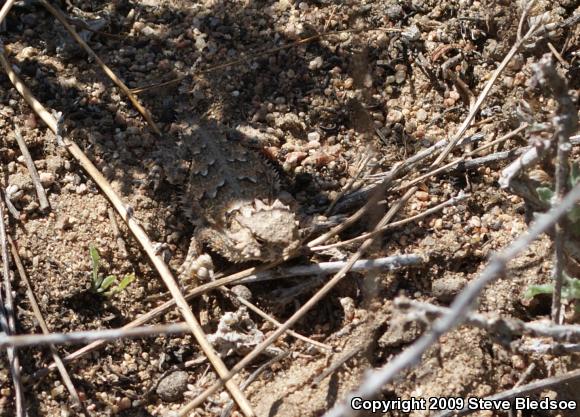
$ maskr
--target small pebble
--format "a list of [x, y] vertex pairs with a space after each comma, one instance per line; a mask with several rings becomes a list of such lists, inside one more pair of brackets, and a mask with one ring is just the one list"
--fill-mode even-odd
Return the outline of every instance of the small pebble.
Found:
[[389, 110], [387, 116], [387, 122], [392, 123], [396, 123], [401, 122], [403, 118], [403, 114], [401, 111], [395, 109]]
[[423, 109], [419, 109], [416, 114], [416, 117], [417, 121], [423, 122], [423, 121], [427, 120], [427, 112]]
[[467, 280], [461, 275], [453, 275], [434, 280], [432, 284], [432, 291], [433, 295], [440, 301], [446, 303], [452, 301], [456, 295], [460, 292], [467, 282]]
[[231, 288], [231, 291], [239, 297], [249, 301], [252, 299], [252, 293], [250, 289], [247, 286], [243, 285], [235, 285], [235, 286]]
[[43, 186], [44, 187], [48, 188], [49, 187], [54, 183], [56, 178], [54, 174], [50, 172], [40, 172], [39, 175], [40, 181]]
[[475, 216], [474, 216], [470, 218], [469, 223], [471, 226], [476, 227], [481, 227], [481, 220], [479, 217]]
[[428, 193], [424, 191], [417, 191], [415, 194], [417, 200], [422, 201], [429, 201], [429, 193]]
[[310, 70], [316, 70], [321, 68], [323, 64], [323, 60], [322, 57], [319, 56], [317, 57], [311, 61], [310, 61], [308, 66]]
[[297, 164], [308, 156], [309, 155], [305, 152], [297, 151], [289, 153], [286, 157], [285, 162], [289, 164], [293, 165]]
[[320, 134], [317, 132], [311, 132], [309, 133], [308, 133], [307, 137], [310, 142], [314, 141], [318, 142], [320, 139]]
[[78, 185], [75, 190], [77, 194], [81, 195], [85, 194], [88, 190], [87, 184], [83, 183], [79, 185]]
[[187, 389], [187, 385], [189, 376], [187, 372], [183, 371], [175, 371], [165, 376], [159, 383], [156, 390], [157, 395], [164, 401], [169, 402], [173, 402], [178, 401], [182, 398], [183, 394]]
[[131, 404], [132, 406], [131, 400], [127, 397], [122, 397], [118, 404], [118, 407], [120, 411], [125, 410], [131, 408]]

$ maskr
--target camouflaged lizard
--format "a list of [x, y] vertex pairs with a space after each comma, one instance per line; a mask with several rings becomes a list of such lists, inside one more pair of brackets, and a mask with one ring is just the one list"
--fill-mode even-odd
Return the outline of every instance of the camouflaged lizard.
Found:
[[174, 155], [171, 162], [162, 162], [162, 168], [171, 183], [181, 183], [185, 186], [181, 202], [182, 209], [196, 227], [188, 255], [180, 274], [194, 273], [208, 258], [200, 264], [197, 260], [202, 254], [201, 245], [204, 244], [228, 260], [234, 262], [256, 261], [269, 262], [283, 257], [299, 246], [298, 222], [292, 210], [279, 199], [279, 183], [277, 174], [264, 157], [236, 141], [228, 140], [225, 133], [215, 122], [190, 120], [180, 127], [180, 155]]

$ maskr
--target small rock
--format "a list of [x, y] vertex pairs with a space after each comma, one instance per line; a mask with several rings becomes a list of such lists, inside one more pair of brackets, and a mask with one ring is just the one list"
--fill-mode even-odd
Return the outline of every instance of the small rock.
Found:
[[164, 401], [169, 402], [175, 402], [180, 400], [187, 389], [188, 378], [189, 376], [187, 372], [183, 371], [175, 371], [165, 376], [159, 383], [156, 390], [157, 395]]
[[319, 142], [320, 138], [320, 134], [317, 132], [311, 132], [307, 134], [308, 141], [313, 142]]
[[319, 69], [321, 68], [323, 64], [323, 60], [322, 57], [319, 56], [317, 57], [311, 61], [310, 61], [308, 66], [310, 70], [314, 70]]
[[233, 293], [239, 297], [245, 299], [243, 300], [251, 301], [252, 297], [252, 293], [250, 289], [244, 285], [237, 285], [233, 287], [232, 286], [231, 290]]
[[447, 276], [433, 281], [432, 286], [432, 292], [435, 297], [440, 301], [446, 303], [452, 301], [455, 296], [460, 292], [467, 282], [466, 278], [462, 275], [454, 275], [450, 276]]
[[120, 411], [125, 410], [131, 408], [132, 402], [131, 404], [131, 400], [127, 397], [122, 397], [124, 398], [121, 398], [118, 404], [118, 407]]
[[30, 113], [26, 118], [24, 124], [25, 127], [29, 129], [34, 129], [36, 128], [38, 123], [37, 122], [36, 117], [34, 113]]
[[416, 114], [416, 117], [417, 121], [423, 122], [424, 121], [427, 119], [427, 112], [423, 109], [419, 109]]
[[60, 386], [57, 386], [52, 389], [51, 390], [51, 395], [53, 399], [56, 398], [57, 398], [63, 393], [65, 388], [63, 385], [58, 385]]
[[387, 117], [387, 122], [392, 123], [396, 123], [401, 122], [403, 118], [403, 114], [400, 110], [393, 109], [388, 112]]
[[395, 74], [395, 81], [397, 84], [401, 84], [405, 81], [406, 77], [406, 71], [404, 70], [398, 70]]
[[310, 141], [306, 144], [306, 148], [309, 150], [317, 149], [320, 148], [321, 145], [319, 141], [315, 140], [311, 141]]
[[27, 213], [31, 213], [37, 211], [39, 208], [39, 203], [34, 200], [33, 199], [24, 209], [24, 211]]
[[275, 121], [276, 126], [284, 131], [288, 131], [296, 137], [303, 137], [305, 132], [304, 131], [304, 126], [300, 119], [296, 114], [292, 113], [285, 113], [284, 116], [276, 118]]
[[441, 230], [443, 227], [443, 220], [441, 218], [437, 218], [434, 223], [433, 228], [436, 230]]
[[479, 217], [475, 216], [474, 216], [470, 218], [469, 223], [471, 226], [479, 228], [480, 226], [481, 228], [481, 220]]
[[43, 187], [47, 188], [51, 186], [55, 182], [56, 178], [54, 173], [49, 172], [40, 172], [39, 175], [40, 181], [43, 186]]
[[55, 224], [55, 229], [60, 230], [68, 230], [72, 228], [72, 224], [71, 219], [69, 216], [57, 216], [57, 218]]
[[88, 188], [86, 184], [84, 183], [82, 183], [77, 186], [75, 191], [76, 191], [77, 194], [81, 195], [85, 194], [88, 190]]
[[429, 201], [429, 193], [424, 191], [417, 191], [415, 194], [416, 198], [420, 201]]
[[308, 156], [309, 155], [305, 152], [297, 151], [289, 153], [286, 157], [285, 162], [291, 165], [295, 165], [297, 164]]
[[54, 173], [58, 173], [63, 167], [64, 163], [63, 164], [63, 159], [59, 156], [50, 156], [46, 158], [46, 167], [47, 171]]

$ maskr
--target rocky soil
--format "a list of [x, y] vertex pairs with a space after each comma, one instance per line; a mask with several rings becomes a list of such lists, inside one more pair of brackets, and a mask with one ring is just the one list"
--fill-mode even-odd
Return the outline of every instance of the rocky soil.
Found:
[[[158, 137], [126, 98], [40, 4], [21, 2], [10, 11], [2, 37], [7, 57], [40, 102], [64, 114], [67, 138], [76, 141], [118, 192], [176, 272], [183, 261], [194, 229], [179, 203], [182, 189], [152, 178], [158, 152], [177, 152], [180, 123], [192, 116], [211, 118], [265, 157], [279, 173], [282, 191], [292, 199], [306, 233], [321, 234], [329, 206], [338, 199], [331, 221], [353, 213], [361, 202], [351, 197], [396, 164], [454, 134], [468, 115], [470, 107], [516, 40], [522, 2], [495, 0], [361, 0], [197, 1], [176, 0], [114, 1], [72, 0], [59, 4], [94, 50], [130, 88], [158, 86], [138, 94], [162, 133]], [[426, 259], [420, 266], [379, 273], [351, 273], [293, 329], [334, 349], [329, 353], [287, 335], [274, 345], [274, 351], [289, 353], [268, 367], [244, 390], [259, 416], [319, 416], [359, 385], [365, 370], [383, 365], [415, 340], [426, 328], [416, 323], [402, 324], [392, 301], [399, 295], [448, 307], [454, 296], [483, 269], [491, 255], [525, 232], [532, 214], [523, 199], [498, 187], [499, 172], [517, 156], [427, 178], [394, 220], [414, 216], [465, 191], [469, 197], [430, 216], [389, 231], [376, 242], [365, 258], [417, 253]], [[50, 331], [66, 332], [120, 327], [171, 298], [162, 281], [120, 218], [110, 214], [110, 203], [12, 86], [5, 73], [0, 75], [0, 115], [2, 187], [18, 212], [6, 216], [8, 230], [15, 241]], [[87, 409], [76, 410], [57, 372], [36, 379], [33, 374], [53, 361], [48, 347], [19, 349], [29, 416], [159, 416], [178, 409], [217, 380], [194, 338], [186, 335], [116, 341], [66, 365]], [[382, 390], [381, 399], [489, 395], [512, 388], [533, 364], [523, 384], [576, 369], [579, 355], [526, 353], [502, 344], [483, 330], [464, 326], [446, 335], [423, 356], [421, 364]], [[579, 29], [577, 23], [524, 45], [506, 67], [485, 100], [467, 134], [481, 133], [481, 141], [455, 151], [455, 156], [501, 137], [531, 119], [550, 133], [556, 102], [531, 85], [533, 64], [552, 49], [558, 52], [557, 67], [576, 97], [580, 84]], [[479, 302], [479, 312], [531, 321], [549, 317], [550, 297], [528, 300], [522, 297], [528, 286], [551, 281], [553, 242], [544, 235], [512, 263], [504, 277], [486, 289]], [[323, 283], [313, 276], [250, 284], [253, 302], [281, 322], [289, 318]], [[190, 303], [208, 333], [215, 333], [223, 314], [239, 312], [238, 307], [217, 290]], [[91, 291], [91, 245], [101, 253], [100, 273], [119, 277], [134, 273], [137, 279], [121, 292], [108, 296]], [[50, 209], [41, 212], [33, 183], [13, 135], [17, 125], [21, 130], [49, 197]], [[533, 17], [546, 13], [546, 22], [560, 22], [580, 12], [576, 0], [539, 1], [529, 14]], [[15, 276], [14, 289], [19, 333], [40, 333], [23, 285]], [[287, 263], [297, 265], [347, 259], [359, 247], [354, 244], [304, 255]], [[0, 416], [14, 416], [14, 391], [4, 352], [0, 368]], [[384, 204], [330, 242], [350, 239], [368, 231], [383, 214]], [[479, 156], [527, 146], [531, 134], [529, 128], [482, 152]], [[222, 415], [231, 399], [222, 391], [194, 412], [200, 416]], [[578, 383], [541, 393], [559, 399], [578, 399]], [[274, 326], [251, 312], [245, 326], [267, 336]], [[230, 274], [249, 266], [232, 264], [213, 253], [217, 273]], [[272, 355], [265, 355], [233, 380], [240, 384]], [[393, 187], [383, 198], [391, 207], [405, 192]], [[349, 359], [326, 379], [317, 379], [324, 371], [350, 354]], [[231, 368], [246, 352], [233, 350], [223, 359]], [[179, 322], [178, 311], [169, 311], [154, 323]], [[571, 416], [580, 414], [525, 412], [521, 416]], [[575, 323], [572, 305], [567, 305], [566, 323]], [[80, 347], [58, 346], [63, 357]], [[413, 411], [410, 416], [436, 415], [434, 411]], [[481, 410], [475, 416], [501, 415]]]

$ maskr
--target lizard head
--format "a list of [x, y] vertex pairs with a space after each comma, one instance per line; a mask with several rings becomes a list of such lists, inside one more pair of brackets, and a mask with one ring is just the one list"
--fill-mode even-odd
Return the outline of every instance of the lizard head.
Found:
[[230, 207], [227, 217], [228, 225], [219, 232], [210, 232], [212, 236], [205, 235], [206, 240], [213, 249], [231, 261], [236, 262], [256, 261], [269, 262], [280, 259], [300, 246], [299, 238], [298, 225], [295, 214], [285, 205], [278, 200], [271, 204], [267, 204], [257, 199], [251, 202], [243, 202]]

